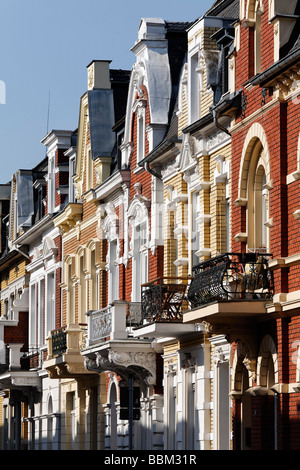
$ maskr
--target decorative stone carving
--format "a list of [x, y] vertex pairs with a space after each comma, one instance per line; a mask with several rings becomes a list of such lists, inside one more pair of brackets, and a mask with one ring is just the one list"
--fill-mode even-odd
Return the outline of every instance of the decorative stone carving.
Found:
[[104, 355], [99, 352], [95, 353], [94, 357], [85, 358], [85, 366], [88, 370], [100, 373], [106, 371], [111, 371], [121, 376], [125, 381], [130, 373], [138, 380], [143, 381], [148, 385], [152, 385], [155, 383], [156, 373], [156, 353], [147, 351], [129, 352], [114, 349], [110, 349]]

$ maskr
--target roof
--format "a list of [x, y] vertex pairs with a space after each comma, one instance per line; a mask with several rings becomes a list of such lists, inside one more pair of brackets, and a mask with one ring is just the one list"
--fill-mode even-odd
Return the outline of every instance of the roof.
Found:
[[218, 0], [216, 1], [215, 1], [212, 7], [206, 12], [205, 16], [217, 16], [223, 18], [232, 18], [237, 19], [239, 16], [239, 4], [240, 4], [239, 0]]

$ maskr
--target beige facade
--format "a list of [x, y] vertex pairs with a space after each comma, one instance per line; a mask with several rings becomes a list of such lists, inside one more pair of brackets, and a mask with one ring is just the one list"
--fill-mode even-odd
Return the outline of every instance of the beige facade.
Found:
[[[174, 283], [188, 282], [188, 276], [193, 277], [193, 267], [202, 261], [230, 251], [230, 185], [231, 141], [230, 136], [217, 127], [210, 112], [210, 108], [213, 104], [214, 91], [210, 83], [213, 71], [216, 72], [219, 54], [217, 43], [211, 36], [221, 27], [220, 21], [208, 17], [200, 20], [189, 30], [187, 62], [183, 66], [178, 96], [177, 109], [174, 113], [167, 139], [179, 140], [166, 152], [158, 152], [150, 159], [152, 168], [161, 170], [164, 192], [164, 276], [174, 278]], [[165, 449], [230, 449], [230, 401], [219, 400], [220, 374], [229, 384], [229, 348], [226, 339], [211, 334], [204, 324], [194, 324], [194, 331], [176, 338], [160, 338], [159, 342], [163, 348], [164, 370], [164, 399], [167, 411], [165, 415]], [[226, 351], [226, 365], [218, 366], [217, 353], [222, 348]], [[228, 421], [225, 435], [223, 426], [219, 423], [224, 412]], [[183, 303], [182, 310], [188, 310], [188, 304]]]

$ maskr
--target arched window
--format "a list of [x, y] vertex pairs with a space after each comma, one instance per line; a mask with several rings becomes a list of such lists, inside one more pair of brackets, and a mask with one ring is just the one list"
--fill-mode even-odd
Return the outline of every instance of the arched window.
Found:
[[80, 317], [83, 318], [87, 310], [87, 294], [86, 281], [84, 261], [84, 255], [82, 254], [79, 258], [79, 268], [80, 288]]
[[88, 310], [97, 310], [99, 307], [99, 274], [100, 252], [100, 241], [96, 239], [91, 239], [87, 244], [87, 276], [89, 280]]
[[244, 207], [246, 210], [246, 225], [242, 224], [240, 234], [235, 235], [236, 240], [241, 235], [247, 240], [247, 247], [251, 250], [263, 250], [268, 252], [270, 248], [269, 244], [270, 232], [273, 222], [270, 212], [269, 195], [273, 185], [271, 178], [270, 155], [267, 138], [263, 128], [260, 124], [256, 123], [251, 126], [245, 139], [241, 159], [241, 164], [240, 168], [238, 197], [235, 201], [235, 205]]
[[246, 9], [244, 9], [244, 0], [243, 0], [240, 11], [242, 20], [244, 16], [243, 22], [244, 26], [252, 28], [249, 33], [250, 47], [250, 53], [253, 57], [254, 71], [251, 66], [250, 75], [260, 73], [261, 71], [261, 46], [262, 42], [261, 35], [261, 17], [264, 12], [264, 6], [262, 0], [248, 0], [247, 2]]
[[117, 409], [116, 405], [117, 399], [117, 394], [116, 385], [113, 383], [111, 387], [110, 394], [110, 431], [111, 429], [110, 438], [110, 450], [115, 450], [118, 448], [117, 429]]
[[131, 226], [130, 229], [131, 236], [130, 243], [130, 254], [132, 258], [132, 302], [139, 302], [141, 299], [141, 285], [148, 281], [148, 247], [149, 229], [148, 210], [144, 202], [139, 201], [139, 195], [133, 201], [129, 209], [128, 214]]
[[108, 243], [106, 266], [108, 274], [108, 303], [111, 304], [115, 300], [119, 300], [119, 266], [118, 262], [120, 246], [119, 235], [119, 220], [114, 206], [112, 203], [108, 203], [106, 207], [107, 216], [106, 217], [103, 224], [103, 231], [107, 239]]
[[251, 158], [249, 170], [248, 199], [248, 248], [267, 252], [269, 243], [268, 240], [268, 230], [267, 226], [268, 214], [268, 191], [266, 187], [266, 174], [263, 161], [262, 162], [261, 153], [263, 151], [260, 140], [254, 148]]
[[53, 445], [53, 408], [52, 397], [50, 396], [48, 400], [48, 406], [47, 415], [48, 413], [47, 422], [47, 449], [50, 450], [52, 449]]

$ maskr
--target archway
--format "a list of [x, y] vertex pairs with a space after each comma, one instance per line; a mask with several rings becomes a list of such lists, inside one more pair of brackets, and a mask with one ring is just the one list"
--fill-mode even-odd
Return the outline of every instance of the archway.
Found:
[[110, 393], [110, 413], [111, 411], [110, 420], [110, 431], [111, 429], [110, 438], [110, 449], [115, 451], [118, 447], [117, 425], [117, 409], [116, 405], [117, 399], [117, 391], [115, 383], [114, 382], [111, 386]]

